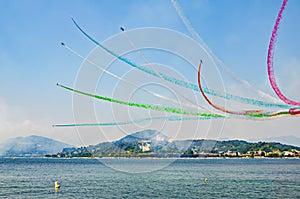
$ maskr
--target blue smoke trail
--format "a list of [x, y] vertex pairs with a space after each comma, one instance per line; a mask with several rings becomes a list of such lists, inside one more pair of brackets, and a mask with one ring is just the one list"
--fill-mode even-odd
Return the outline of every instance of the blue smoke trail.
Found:
[[[101, 44], [96, 40], [85, 32], [76, 22], [73, 18], [71, 18], [76, 27], [88, 38], [94, 43], [110, 54], [131, 66], [149, 74], [159, 78], [161, 77], [165, 80], [177, 85], [199, 92], [201, 92], [200, 91], [197, 85], [177, 79], [173, 77], [170, 77], [163, 73], [159, 73], [159, 74], [156, 73], [152, 70], [138, 65], [124, 57], [117, 54]], [[273, 103], [263, 102], [265, 101], [251, 99], [233, 95], [231, 94], [227, 94], [227, 93], [224, 95], [215, 91], [207, 90], [209, 89], [205, 88], [202, 90], [207, 94], [227, 99], [229, 100], [233, 100], [249, 104], [260, 106], [268, 107], [287, 108], [291, 108], [291, 105]]]
[[145, 118], [137, 119], [130, 121], [117, 122], [99, 123], [90, 123], [72, 124], [57, 124], [52, 126], [55, 127], [81, 127], [104, 126], [111, 126], [122, 125], [126, 125], [138, 123], [141, 123], [149, 121], [158, 120], [174, 121], [178, 121], [197, 120], [201, 120], [218, 119], [215, 117], [189, 117], [185, 118], [173, 116], [168, 116], [170, 117], [161, 117]]

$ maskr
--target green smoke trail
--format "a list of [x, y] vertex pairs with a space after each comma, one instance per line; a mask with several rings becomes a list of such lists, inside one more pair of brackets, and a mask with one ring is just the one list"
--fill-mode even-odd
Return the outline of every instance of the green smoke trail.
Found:
[[[162, 111], [176, 114], [187, 115], [198, 116], [198, 119], [210, 119], [225, 118], [225, 116], [217, 114], [209, 113], [192, 112], [183, 110], [181, 109], [171, 107], [167, 107], [155, 105], [146, 104], [130, 102], [127, 102], [111, 98], [92, 94], [80, 91], [60, 84], [56, 85], [59, 86], [70, 91], [84, 95], [98, 99], [124, 105], [146, 109], [148, 109], [158, 111]], [[290, 115], [289, 111], [278, 111], [280, 112], [273, 113], [269, 113], [263, 112], [265, 113], [250, 113], [246, 115], [245, 119], [258, 118], [264, 119], [265, 118], [273, 118], [277, 116], [278, 117], [279, 116]], [[176, 117], [171, 117], [166, 119], [169, 120], [169, 121], [176, 120]], [[138, 122], [142, 122], [148, 120], [146, 119], [140, 119], [136, 121]], [[128, 123], [122, 122], [120, 123], [124, 125]], [[113, 125], [113, 123], [107, 123], [107, 125]], [[165, 119], [166, 118], [159, 118], [161, 119]]]
[[[104, 50], [120, 60], [135, 68], [136, 68], [146, 73], [159, 78], [161, 77], [165, 80], [172, 83], [195, 91], [200, 92], [200, 91], [197, 85], [177, 79], [173, 77], [169, 77], [169, 76], [163, 73], [158, 73], [160, 74], [154, 73], [156, 72], [152, 70], [138, 65], [126, 58], [117, 54], [104, 46], [101, 44], [96, 40], [85, 32], [76, 22], [73, 18], [71, 18], [76, 27], [90, 40], [95, 44], [100, 47]], [[233, 100], [253, 105], [268, 107], [286, 108], [290, 108], [293, 106], [285, 104], [270, 103], [259, 100], [256, 100], [233, 95], [227, 93], [224, 95], [215, 91], [209, 90], [206, 87], [202, 90], [207, 94], [212, 95], [218, 97], [224, 98], [229, 100]]]
[[81, 127], [104, 126], [110, 126], [123, 125], [127, 125], [136, 123], [140, 123], [149, 121], [158, 120], [174, 121], [178, 121], [197, 120], [203, 120], [214, 119], [218, 119], [215, 117], [191, 117], [185, 118], [173, 116], [168, 116], [170, 117], [161, 117], [145, 118], [137, 119], [130, 121], [117, 122], [99, 123], [90, 123], [72, 124], [57, 124], [52, 126], [55, 127]]
[[216, 114], [208, 113], [193, 112], [185, 111], [181, 109], [171, 107], [167, 107], [155, 105], [145, 104], [140, 103], [128, 102], [123, 101], [107, 97], [96, 95], [84, 92], [65, 86], [58, 84], [56, 85], [59, 86], [63, 88], [71, 91], [77, 93], [91, 97], [98, 99], [115, 103], [128, 106], [141, 108], [145, 109], [149, 109], [151, 110], [168, 112], [176, 114], [189, 115], [204, 117], [211, 117], [220, 118], [224, 117], [224, 116]]

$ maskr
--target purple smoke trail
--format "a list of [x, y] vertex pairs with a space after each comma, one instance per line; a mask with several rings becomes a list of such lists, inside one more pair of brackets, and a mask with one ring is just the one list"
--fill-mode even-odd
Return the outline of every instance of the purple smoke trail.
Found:
[[273, 63], [273, 50], [276, 40], [277, 36], [277, 32], [279, 28], [279, 26], [282, 16], [282, 14], [284, 10], [288, 0], [283, 0], [280, 10], [277, 17], [276, 22], [273, 29], [272, 34], [269, 45], [268, 52], [267, 60], [268, 72], [269, 80], [272, 87], [275, 92], [279, 98], [287, 104], [298, 106], [300, 106], [300, 102], [295, 101], [291, 100], [284, 96], [277, 85], [274, 74]]

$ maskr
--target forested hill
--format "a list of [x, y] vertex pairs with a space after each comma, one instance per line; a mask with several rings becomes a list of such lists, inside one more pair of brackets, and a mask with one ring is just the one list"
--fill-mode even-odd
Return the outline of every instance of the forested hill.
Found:
[[76, 157], [87, 157], [91, 156], [100, 157], [141, 157], [145, 156], [158, 157], [218, 157], [223, 156], [235, 157], [233, 156], [246, 157], [263, 156], [270, 157], [293, 156], [299, 156], [300, 147], [273, 142], [258, 142], [252, 143], [240, 140], [219, 141], [215, 140], [207, 140], [203, 139], [197, 140], [187, 140], [173, 141], [162, 133], [154, 130], [146, 130], [129, 135], [128, 135], [118, 141], [101, 143], [92, 146], [77, 148], [66, 148], [61, 152], [60, 156], [65, 157], [65, 156]]

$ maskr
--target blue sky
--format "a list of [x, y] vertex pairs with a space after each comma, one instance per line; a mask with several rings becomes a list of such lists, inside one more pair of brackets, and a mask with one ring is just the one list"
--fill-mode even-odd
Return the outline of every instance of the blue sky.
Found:
[[[61, 41], [65, 42], [75, 50], [86, 56], [96, 47], [78, 31], [69, 17], [73, 16], [82, 27], [101, 42], [120, 32], [119, 28], [122, 26], [129, 30], [146, 27], [157, 27], [175, 30], [191, 36], [178, 16], [170, 1], [144, 1], [140, 0], [116, 1], [93, 0], [83, 1], [65, 1], [51, 0], [33, 1], [1, 0], [0, 27], [0, 141], [14, 137], [36, 134], [53, 138], [76, 145], [82, 144], [78, 138], [78, 132], [74, 129], [55, 129], [50, 126], [56, 123], [73, 123], [72, 94], [57, 87], [56, 82], [71, 86], [74, 85], [82, 60], [72, 54], [60, 45]], [[282, 2], [278, 0], [253, 0], [239, 1], [235, 0], [223, 1], [219, 0], [207, 1], [202, 0], [186, 1], [177, 1], [192, 25], [214, 54], [239, 77], [248, 81], [255, 87], [275, 97], [267, 79], [266, 58], [268, 44], [276, 17]], [[290, 0], [284, 13], [275, 50], [275, 73], [282, 91], [295, 100], [300, 100], [299, 88], [300, 84], [300, 41], [298, 37], [300, 30], [300, 2], [296, 0]], [[266, 121], [246, 121], [242, 120], [226, 121], [221, 137], [225, 137], [245, 139], [289, 135], [300, 136], [296, 130], [299, 118], [283, 118], [278, 120]], [[92, 135], [86, 138], [85, 144], [105, 141], [107, 136], [100, 135], [96, 140]], [[108, 139], [116, 139], [124, 135], [116, 129], [107, 128], [103, 131], [114, 132], [114, 136]], [[187, 138], [195, 136], [191, 133]]]

